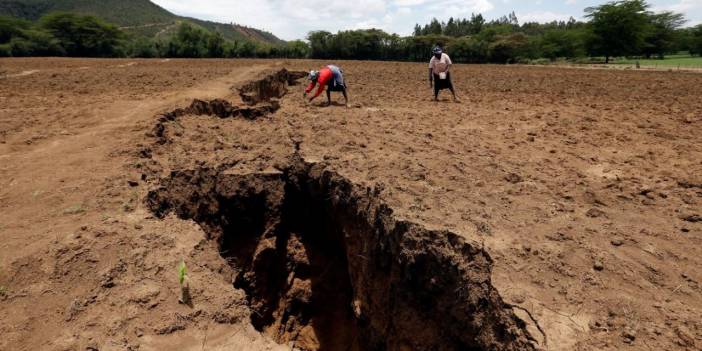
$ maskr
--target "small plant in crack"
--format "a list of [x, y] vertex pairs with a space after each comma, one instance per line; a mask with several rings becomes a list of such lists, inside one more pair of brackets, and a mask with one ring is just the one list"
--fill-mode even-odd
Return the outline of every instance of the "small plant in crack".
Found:
[[0, 299], [5, 298], [8, 294], [8, 290], [6, 286], [0, 285]]
[[189, 288], [189, 278], [187, 272], [187, 268], [183, 259], [178, 266], [178, 277], [181, 293], [179, 300], [179, 303], [185, 304], [190, 306], [192, 303]]

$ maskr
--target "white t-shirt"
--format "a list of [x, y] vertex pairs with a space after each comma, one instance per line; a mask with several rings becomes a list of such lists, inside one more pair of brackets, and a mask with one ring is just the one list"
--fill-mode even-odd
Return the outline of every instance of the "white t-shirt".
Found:
[[432, 56], [429, 65], [429, 67], [435, 75], [436, 74], [447, 72], [449, 67], [452, 63], [450, 57], [446, 54], [442, 52], [441, 59], [436, 59], [436, 56]]

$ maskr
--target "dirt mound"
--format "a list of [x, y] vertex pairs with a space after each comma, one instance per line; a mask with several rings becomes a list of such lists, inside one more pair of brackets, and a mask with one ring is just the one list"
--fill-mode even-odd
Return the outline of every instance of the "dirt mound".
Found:
[[289, 71], [284, 68], [273, 73], [268, 73], [262, 79], [249, 82], [238, 89], [239, 94], [244, 102], [250, 105], [254, 105], [258, 103], [270, 101], [273, 98], [280, 98], [287, 94], [289, 85], [296, 85], [296, 81], [306, 76], [307, 72], [297, 71]]
[[175, 172], [147, 196], [147, 205], [159, 218], [172, 211], [182, 218], [195, 220], [218, 245], [220, 252], [235, 270], [234, 286], [246, 291], [252, 312], [252, 325], [283, 344], [294, 343], [295, 347], [305, 350], [525, 350], [536, 348], [524, 324], [503, 301], [491, 283], [492, 258], [475, 243], [467, 242], [451, 232], [428, 230], [416, 224], [395, 219], [392, 210], [377, 198], [378, 191], [357, 186], [339, 175], [320, 166], [297, 161], [289, 168], [279, 172], [236, 174], [212, 168]]

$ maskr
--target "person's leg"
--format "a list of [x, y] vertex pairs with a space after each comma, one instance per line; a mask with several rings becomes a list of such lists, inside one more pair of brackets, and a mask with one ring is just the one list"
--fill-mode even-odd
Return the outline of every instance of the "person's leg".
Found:
[[438, 74], [434, 74], [434, 101], [438, 101], [438, 97], [439, 89], [440, 79]]
[[327, 98], [327, 106], [330, 106], [331, 104], [331, 88], [328, 88], [326, 92]]
[[453, 96], [454, 101], [458, 101], [452, 82], [450, 74], [450, 73], [451, 72], [447, 73], [447, 80], [448, 86]]
[[345, 104], [348, 108], [349, 102], [348, 96], [347, 94], [347, 90], [345, 86], [343, 86], [342, 91], [345, 100]]

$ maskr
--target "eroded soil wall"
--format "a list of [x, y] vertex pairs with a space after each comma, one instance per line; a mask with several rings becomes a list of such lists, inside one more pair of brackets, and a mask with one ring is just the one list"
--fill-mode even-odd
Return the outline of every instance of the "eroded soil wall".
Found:
[[148, 195], [147, 204], [156, 215], [162, 216], [172, 211], [182, 218], [194, 220], [201, 225], [211, 240], [217, 240], [222, 255], [236, 271], [233, 285], [246, 291], [250, 306], [252, 324], [281, 343], [292, 343], [302, 350], [526, 350], [535, 348], [524, 324], [504, 303], [490, 281], [492, 261], [486, 252], [455, 234], [444, 231], [430, 231], [415, 224], [394, 219], [391, 208], [379, 201], [376, 190], [358, 187], [339, 175], [320, 166], [297, 160], [279, 173], [235, 174], [223, 169], [202, 169], [174, 172]]

